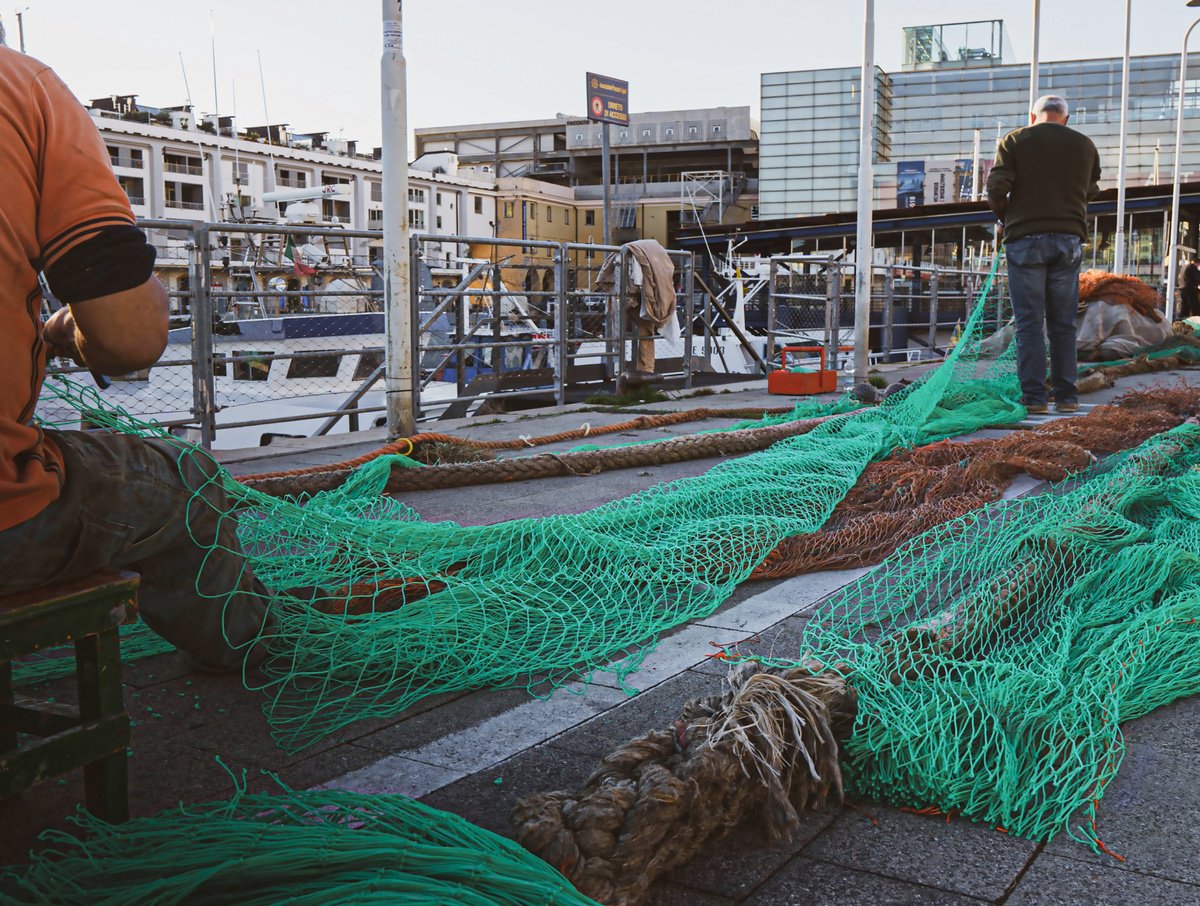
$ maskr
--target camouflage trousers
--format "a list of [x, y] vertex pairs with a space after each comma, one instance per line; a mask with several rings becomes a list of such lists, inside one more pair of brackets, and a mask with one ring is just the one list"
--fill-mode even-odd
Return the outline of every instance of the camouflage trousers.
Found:
[[120, 568], [140, 572], [139, 611], [146, 625], [178, 648], [189, 665], [214, 672], [239, 667], [265, 622], [269, 594], [249, 569], [236, 537], [236, 515], [231, 514], [212, 459], [178, 443], [103, 432], [50, 432], [46, 433], [63, 453], [65, 484], [59, 497], [35, 517], [0, 533], [0, 595], [84, 576], [102, 568]]

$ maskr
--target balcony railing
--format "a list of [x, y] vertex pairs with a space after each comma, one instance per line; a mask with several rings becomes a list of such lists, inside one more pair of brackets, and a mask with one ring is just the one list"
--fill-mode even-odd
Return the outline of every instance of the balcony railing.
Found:
[[166, 206], [172, 208], [190, 210], [204, 210], [205, 206], [203, 202], [181, 201], [178, 200], [166, 199]]
[[306, 181], [302, 179], [296, 178], [279, 176], [276, 181], [278, 186], [294, 188], [306, 188]]
[[191, 164], [176, 163], [167, 161], [164, 166], [166, 172], [186, 174], [186, 175], [203, 176], [203, 167]]
[[134, 169], [142, 169], [145, 161], [141, 158], [125, 157], [114, 155], [110, 155], [110, 162], [113, 167], [120, 167]]
[[131, 206], [145, 206], [145, 198], [142, 196], [129, 195], [128, 198]]

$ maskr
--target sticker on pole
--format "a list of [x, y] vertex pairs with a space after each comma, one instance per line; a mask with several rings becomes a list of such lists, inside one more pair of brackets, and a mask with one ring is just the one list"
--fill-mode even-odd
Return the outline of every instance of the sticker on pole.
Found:
[[585, 75], [587, 80], [588, 114], [587, 119], [591, 121], [628, 125], [629, 121], [629, 109], [628, 102], [629, 82], [589, 72]]
[[396, 20], [385, 20], [383, 23], [383, 45], [385, 50], [395, 50], [399, 51], [403, 49], [403, 25], [402, 21]]

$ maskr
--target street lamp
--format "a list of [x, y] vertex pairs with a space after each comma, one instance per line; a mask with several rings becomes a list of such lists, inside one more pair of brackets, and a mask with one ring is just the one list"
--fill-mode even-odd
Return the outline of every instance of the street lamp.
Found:
[[1125, 11], [1124, 52], [1122, 74], [1120, 130], [1119, 141], [1119, 159], [1117, 183], [1118, 192], [1113, 273], [1123, 275], [1125, 268], [1125, 219], [1126, 195], [1127, 130], [1129, 99], [1131, 0], [1126, 0]]
[[[869, 360], [868, 348], [873, 255], [872, 218], [873, 186], [873, 149], [872, 145], [874, 104], [874, 0], [864, 0], [864, 46], [862, 67], [860, 77], [860, 128], [855, 265], [856, 284], [854, 328], [854, 381], [865, 382], [868, 376]], [[837, 334], [835, 329], [834, 342], [836, 351]]]
[[[1168, 323], [1173, 323], [1175, 311], [1175, 288], [1178, 271], [1178, 235], [1182, 141], [1184, 118], [1184, 91], [1187, 74], [1187, 44], [1192, 32], [1200, 22], [1198, 18], [1189, 27], [1183, 36], [1177, 97], [1178, 105], [1174, 159], [1174, 168], [1170, 231], [1168, 239], [1170, 243], [1166, 293], [1166, 315]], [[1200, 7], [1200, 0], [1188, 0], [1187, 7]]]

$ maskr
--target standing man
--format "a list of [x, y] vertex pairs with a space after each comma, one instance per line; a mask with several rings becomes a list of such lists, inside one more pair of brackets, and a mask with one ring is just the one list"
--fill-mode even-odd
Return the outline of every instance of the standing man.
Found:
[[[209, 671], [231, 670], [264, 652], [257, 640], [266, 618], [267, 592], [250, 571], [238, 545], [236, 515], [230, 512], [217, 467], [210, 457], [183, 444], [113, 433], [47, 430], [34, 419], [48, 355], [67, 356], [101, 374], [122, 374], [155, 364], [167, 342], [167, 294], [153, 273], [155, 251], [135, 224], [129, 201], [115, 178], [104, 143], [88, 113], [48, 66], [0, 45], [0, 412], [0, 595], [85, 576], [103, 567], [124, 567], [141, 572], [140, 612], [149, 627], [177, 646], [190, 666]], [[39, 271], [66, 307], [42, 324]]]
[[1193, 253], [1181, 276], [1181, 317], [1186, 318], [1200, 315], [1200, 263], [1200, 259]]
[[1089, 138], [1067, 127], [1070, 109], [1062, 97], [1049, 95], [1038, 98], [1030, 115], [1030, 125], [1009, 133], [1001, 140], [987, 183], [988, 203], [999, 220], [1005, 241], [1010, 291], [1016, 328], [1017, 362], [1023, 404], [1031, 414], [1048, 412], [1045, 330], [1050, 349], [1050, 383], [1058, 412], [1078, 411], [1076, 336], [1075, 321], [1078, 304], [1078, 283], [1083, 241], [1087, 238], [1086, 217], [1087, 202], [1096, 195], [1101, 171], [1097, 149]]

